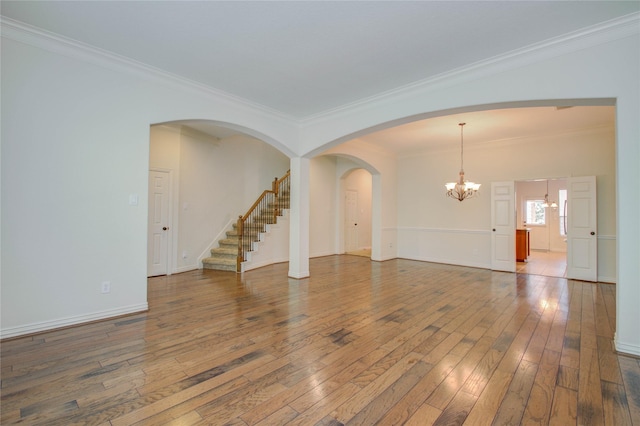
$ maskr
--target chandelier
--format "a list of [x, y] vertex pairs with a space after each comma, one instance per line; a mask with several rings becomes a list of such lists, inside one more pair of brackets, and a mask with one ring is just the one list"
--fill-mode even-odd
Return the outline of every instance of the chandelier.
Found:
[[547, 192], [545, 195], [545, 200], [543, 204], [542, 203], [542, 207], [547, 208], [549, 207], [554, 209], [558, 207], [557, 203], [554, 201], [549, 202], [549, 196], [548, 194], [549, 190], [548, 179], [546, 182]]
[[461, 166], [459, 174], [459, 178], [457, 182], [450, 182], [445, 184], [446, 190], [447, 190], [446, 195], [459, 201], [463, 201], [465, 199], [473, 197], [477, 192], [481, 185], [473, 182], [465, 181], [464, 177], [463, 162], [463, 126], [467, 123], [459, 123], [461, 135]]

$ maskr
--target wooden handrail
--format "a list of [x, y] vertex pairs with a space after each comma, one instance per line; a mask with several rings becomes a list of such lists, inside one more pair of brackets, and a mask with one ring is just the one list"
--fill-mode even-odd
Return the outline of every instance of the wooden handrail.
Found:
[[[239, 216], [237, 223], [238, 241], [237, 272], [241, 272], [241, 263], [246, 260], [246, 253], [251, 250], [252, 243], [257, 240], [259, 233], [263, 232], [265, 225], [277, 223], [277, 218], [285, 207], [285, 203], [282, 200], [281, 194], [289, 190], [290, 180], [290, 170], [283, 177], [274, 179], [271, 190], [265, 190], [253, 204], [246, 214]], [[270, 212], [272, 206], [273, 213]]]
[[245, 221], [249, 218], [251, 214], [260, 204], [263, 199], [269, 194], [275, 194], [275, 192], [270, 190], [265, 190], [261, 195], [254, 203], [247, 212], [244, 216], [240, 216], [240, 218], [244, 221]]

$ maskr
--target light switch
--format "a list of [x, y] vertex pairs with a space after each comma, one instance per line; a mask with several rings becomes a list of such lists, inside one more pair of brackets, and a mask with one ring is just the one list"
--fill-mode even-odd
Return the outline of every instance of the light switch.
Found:
[[136, 206], [138, 205], [138, 194], [130, 194], [129, 197], [129, 205]]

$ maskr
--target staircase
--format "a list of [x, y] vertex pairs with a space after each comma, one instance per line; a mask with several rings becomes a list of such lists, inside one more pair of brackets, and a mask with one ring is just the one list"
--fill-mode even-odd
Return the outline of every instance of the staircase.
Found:
[[247, 261], [251, 253], [258, 249], [258, 242], [262, 241], [264, 235], [269, 232], [270, 226], [277, 223], [278, 217], [282, 217], [285, 209], [290, 209], [289, 186], [289, 171], [281, 179], [276, 178], [273, 184], [272, 190], [266, 190], [244, 216], [240, 216], [237, 222], [233, 224], [232, 228], [226, 232], [226, 238], [217, 241], [219, 246], [210, 250], [211, 256], [202, 260], [203, 268], [208, 269], [243, 272], [242, 263]]
[[233, 223], [233, 229], [226, 231], [226, 238], [222, 239], [218, 241], [219, 247], [211, 249], [210, 252], [211, 256], [202, 260], [203, 268], [208, 269], [231, 271], [236, 271], [237, 269], [238, 246], [239, 242], [239, 234], [237, 230], [237, 224]]

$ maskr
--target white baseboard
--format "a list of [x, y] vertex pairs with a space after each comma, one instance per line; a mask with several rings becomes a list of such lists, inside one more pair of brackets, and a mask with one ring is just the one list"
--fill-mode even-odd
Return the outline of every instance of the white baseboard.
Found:
[[324, 252], [317, 252], [309, 255], [309, 259], [314, 258], [330, 256], [338, 254], [332, 251], [328, 251]]
[[614, 338], [614, 342], [616, 350], [617, 351], [623, 353], [640, 357], [640, 346], [631, 344], [626, 344], [617, 340], [618, 339]]
[[471, 267], [483, 269], [491, 269], [491, 265], [481, 262], [466, 261], [462, 261], [459, 259], [437, 258], [433, 257], [424, 257], [408, 256], [400, 254], [396, 257], [404, 259], [420, 261], [459, 266]]
[[287, 258], [279, 259], [275, 258], [271, 258], [261, 262], [253, 262], [251, 261], [242, 263], [242, 272], [244, 272], [255, 269], [274, 264], [287, 262], [290, 260]]
[[186, 272], [195, 270], [200, 269], [202, 269], [201, 263], [199, 267], [199, 265], [190, 265], [184, 266], [174, 269], [175, 270], [171, 273], [173, 274], [176, 274]]
[[100, 320], [136, 313], [144, 312], [148, 310], [148, 303], [146, 303], [136, 305], [132, 305], [120, 308], [58, 319], [56, 320], [40, 322], [16, 327], [12, 327], [0, 330], [0, 339], [4, 339], [42, 332]]
[[298, 273], [294, 273], [290, 270], [289, 269], [288, 276], [288, 277], [296, 279], [301, 279], [308, 278], [310, 275], [309, 270]]

